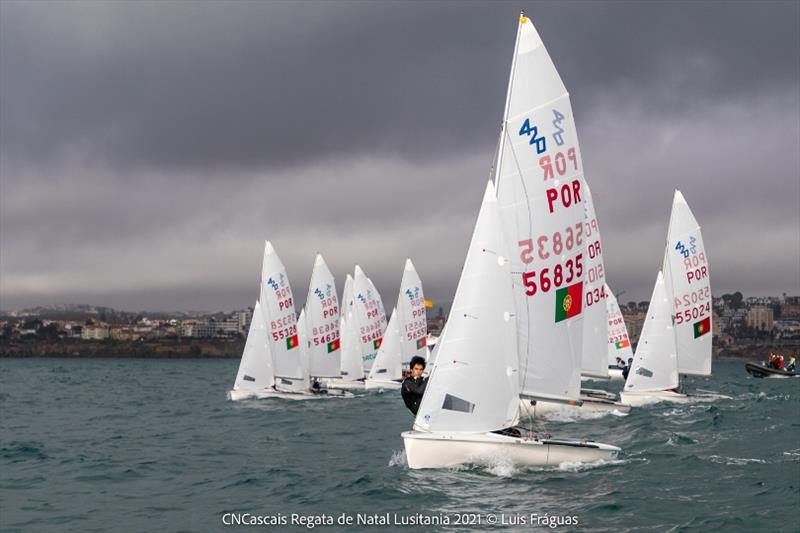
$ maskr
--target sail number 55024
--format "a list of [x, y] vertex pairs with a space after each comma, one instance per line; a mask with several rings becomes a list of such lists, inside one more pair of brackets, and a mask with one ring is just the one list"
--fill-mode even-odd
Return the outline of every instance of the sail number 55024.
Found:
[[573, 261], [572, 257], [566, 261], [564, 265], [559, 263], [553, 267], [552, 276], [549, 268], [545, 267], [538, 271], [522, 272], [522, 280], [526, 295], [533, 296], [540, 290], [544, 293], [548, 292], [553, 287], [558, 288], [565, 284], [569, 284], [577, 279], [581, 279], [583, 272], [583, 254], [577, 254]]

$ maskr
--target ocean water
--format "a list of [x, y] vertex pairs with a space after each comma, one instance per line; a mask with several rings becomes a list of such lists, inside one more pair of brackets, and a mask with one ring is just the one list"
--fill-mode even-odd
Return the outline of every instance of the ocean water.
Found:
[[[686, 390], [706, 389], [732, 397], [714, 402], [686, 405], [664, 404], [637, 409], [630, 414], [580, 422], [550, 421], [545, 426], [555, 437], [586, 437], [620, 446], [624, 450], [618, 460], [598, 465], [566, 464], [550, 469], [524, 468], [502, 461], [490, 466], [415, 472], [405, 466], [401, 433], [413, 423], [397, 391], [345, 399], [299, 402], [272, 400], [229, 402], [225, 397], [237, 370], [237, 360], [79, 359], [1, 359], [0, 364], [0, 532], [207, 531], [310, 531], [291, 520], [334, 520], [334, 525], [316, 525], [314, 531], [572, 531], [798, 531], [800, 496], [800, 379], [755, 379], [747, 376], [741, 362], [717, 362], [711, 379], [687, 379]], [[228, 527], [228, 513], [286, 521], [276, 526]], [[359, 525], [357, 520], [388, 513], [391, 522], [449, 520], [450, 525]]]

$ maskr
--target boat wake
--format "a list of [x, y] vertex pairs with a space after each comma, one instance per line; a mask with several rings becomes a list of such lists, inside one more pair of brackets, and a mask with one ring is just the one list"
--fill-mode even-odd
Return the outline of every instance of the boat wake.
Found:
[[623, 459], [612, 459], [610, 460], [601, 460], [590, 462], [576, 462], [568, 461], [560, 463], [557, 468], [559, 471], [576, 472], [590, 470], [607, 466], [617, 466], [629, 463], [631, 460]]

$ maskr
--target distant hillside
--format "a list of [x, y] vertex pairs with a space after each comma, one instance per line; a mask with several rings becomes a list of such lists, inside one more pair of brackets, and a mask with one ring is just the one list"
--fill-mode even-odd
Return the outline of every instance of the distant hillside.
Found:
[[38, 306], [20, 310], [0, 311], [0, 316], [13, 317], [23, 317], [34, 316], [42, 319], [57, 320], [71, 320], [78, 321], [92, 319], [113, 322], [127, 322], [139, 317], [144, 316], [153, 319], [185, 318], [203, 316], [207, 313], [194, 311], [182, 312], [154, 312], [146, 311], [138, 312], [122, 311], [108, 307], [83, 304], [56, 304], [45, 306]]

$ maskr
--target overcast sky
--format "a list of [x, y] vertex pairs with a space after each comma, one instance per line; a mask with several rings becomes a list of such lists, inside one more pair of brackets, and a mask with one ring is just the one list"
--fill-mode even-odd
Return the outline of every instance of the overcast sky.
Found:
[[320, 2], [17, 2], [0, 1], [0, 309], [57, 303], [87, 303], [131, 310], [227, 310], [254, 304], [264, 241], [270, 239], [285, 263], [298, 301], [303, 302], [315, 253], [322, 252], [341, 286], [345, 275], [358, 262], [377, 285], [388, 309], [393, 305], [406, 257], [414, 259], [428, 297], [446, 306], [452, 300], [491, 163], [502, 114], [519, 10], [523, 6], [539, 31], [571, 95], [587, 179], [591, 185], [602, 232], [607, 280], [623, 301], [648, 299], [662, 258], [673, 188], [681, 188], [703, 229], [715, 294], [740, 290], [747, 296], [800, 292], [800, 2], [510, 2], [506, 3]]

